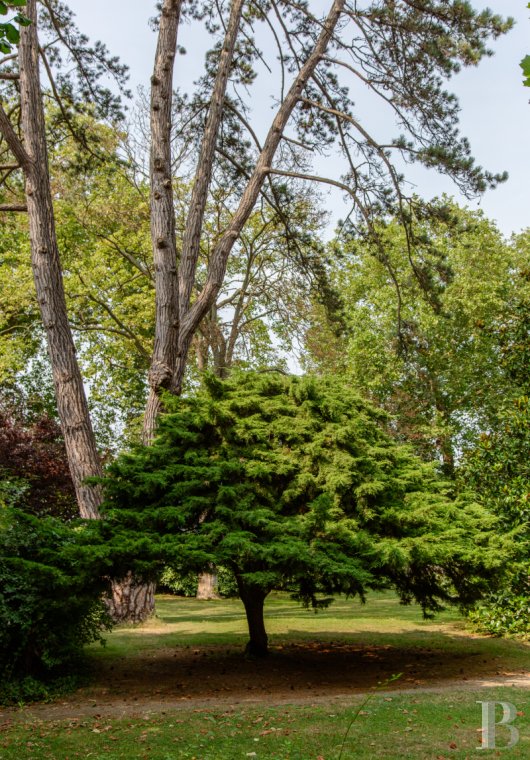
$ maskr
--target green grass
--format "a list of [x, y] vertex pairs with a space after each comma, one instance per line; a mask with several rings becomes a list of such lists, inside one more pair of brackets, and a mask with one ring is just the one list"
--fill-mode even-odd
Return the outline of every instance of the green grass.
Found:
[[[520, 743], [511, 750], [501, 750], [507, 734], [499, 728], [498, 752], [509, 760], [530, 757], [530, 691], [515, 687], [473, 688], [459, 678], [459, 690], [450, 682], [447, 691], [373, 691], [366, 705], [362, 695], [315, 700], [307, 690], [299, 699], [262, 695], [263, 703], [230, 704], [231, 697], [204, 707], [204, 701], [196, 708], [183, 702], [181, 710], [175, 710], [175, 700], [165, 712], [149, 713], [149, 702], [135, 702], [134, 713], [123, 719], [108, 719], [80, 709], [78, 718], [60, 721], [30, 720], [4, 724], [0, 740], [0, 760], [73, 760], [77, 758], [161, 760], [231, 760], [251, 758], [258, 760], [339, 760], [342, 741], [357, 710], [361, 709], [347, 737], [342, 760], [372, 758], [438, 760], [497, 757], [497, 752], [479, 752], [481, 709], [476, 700], [510, 701], [517, 706]], [[443, 677], [446, 664], [457, 673], [476, 662], [485, 663], [490, 675], [530, 668], [529, 646], [518, 641], [471, 635], [464, 620], [454, 611], [446, 611], [433, 620], [424, 620], [417, 606], [402, 607], [392, 594], [373, 594], [365, 606], [354, 600], [338, 599], [331, 607], [316, 614], [301, 607], [279, 593], [268, 600], [265, 613], [273, 651], [269, 668], [278, 660], [282, 648], [294, 645], [310, 647], [312, 642], [346, 643], [366, 647], [381, 646], [388, 654], [386, 669], [395, 667], [394, 648], [401, 651], [401, 662], [408, 663], [408, 652], [434, 653], [436, 676]], [[112, 696], [114, 666], [155, 656], [158, 649], [203, 648], [221, 646], [235, 652], [243, 647], [247, 636], [242, 604], [237, 599], [208, 602], [162, 596], [157, 599], [157, 618], [139, 627], [119, 627], [108, 636], [106, 647], [93, 646], [87, 649], [101, 683], [108, 687], [107, 697]], [[403, 690], [411, 685], [407, 672], [395, 685]]]
[[[361, 698], [355, 698], [347, 705], [284, 705], [280, 707], [229, 709], [204, 709], [122, 720], [83, 720], [32, 724], [10, 728], [0, 739], [0, 759], [5, 760], [71, 760], [75, 758], [96, 758], [100, 760], [135, 758], [154, 760], [235, 760], [253, 757], [257, 760], [338, 760], [343, 738]], [[486, 699], [512, 701], [520, 713], [515, 724], [520, 730], [520, 744], [504, 753], [508, 759], [528, 758], [530, 754], [530, 691], [503, 688], [453, 694], [395, 694], [391, 696], [375, 695], [353, 724], [344, 746], [343, 759], [387, 758], [393, 760], [408, 758], [431, 759], [486, 757], [496, 756], [495, 752], [478, 752], [482, 709], [475, 701]], [[505, 729], [499, 729], [498, 740], [499, 749], [506, 741]]]
[[[403, 649], [429, 648], [454, 656], [483, 656], [499, 660], [499, 667], [505, 669], [520, 669], [529, 667], [530, 647], [519, 641], [482, 636], [470, 637], [465, 620], [456, 610], [448, 609], [437, 615], [434, 620], [425, 620], [418, 605], [400, 605], [393, 593], [372, 593], [366, 605], [354, 599], [337, 598], [328, 609], [315, 612], [294, 602], [285, 594], [273, 594], [268, 598], [265, 608], [266, 625], [272, 647], [298, 642], [310, 642], [315, 641], [391, 647]], [[208, 646], [221, 645], [243, 649], [248, 637], [242, 602], [234, 599], [209, 602], [160, 595], [157, 599], [157, 618], [139, 627], [119, 627], [106, 637], [106, 646], [94, 645], [88, 649], [89, 654], [97, 660], [151, 653], [162, 647]]]

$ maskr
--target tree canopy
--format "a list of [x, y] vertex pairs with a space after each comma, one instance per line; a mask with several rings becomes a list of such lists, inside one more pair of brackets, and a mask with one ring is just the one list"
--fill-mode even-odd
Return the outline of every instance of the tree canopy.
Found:
[[[269, 372], [243, 374], [224, 382], [210, 376], [201, 392], [188, 398], [167, 399], [168, 413], [161, 417], [159, 434], [151, 447], [140, 447], [111, 463], [105, 483], [104, 519], [100, 527], [109, 545], [118, 544], [127, 568], [132, 561], [137, 572], [152, 577], [165, 561], [182, 572], [202, 570], [212, 561], [233, 571], [246, 610], [250, 633], [249, 651], [259, 655], [267, 650], [267, 638], [263, 623], [263, 601], [272, 589], [286, 589], [304, 603], [318, 607], [336, 593], [364, 596], [370, 589], [395, 588], [404, 602], [418, 601], [427, 613], [446, 603], [471, 604], [488, 586], [505, 562], [508, 539], [498, 535], [494, 515], [468, 499], [452, 499], [446, 483], [436, 477], [432, 465], [422, 462], [406, 447], [397, 444], [383, 429], [388, 419], [341, 382], [330, 378], [294, 377]], [[127, 553], [128, 542], [134, 545], [134, 552]]]
[[507, 304], [521, 296], [527, 287], [521, 273], [529, 257], [527, 233], [506, 241], [494, 223], [480, 213], [459, 207], [447, 197], [430, 202], [437, 215], [417, 215], [415, 222], [415, 245], [410, 249], [405, 232], [395, 218], [382, 219], [377, 227], [378, 244], [343, 228], [332, 243], [332, 282], [341, 296], [343, 331], [334, 338], [319, 311], [307, 335], [308, 363], [327, 373], [339, 367], [360, 391], [394, 415], [397, 436], [414, 444], [421, 456], [440, 461], [448, 475], [453, 475], [458, 454], [491, 424], [506, 395], [513, 391], [514, 381], [499, 358], [499, 332], [503, 327]]

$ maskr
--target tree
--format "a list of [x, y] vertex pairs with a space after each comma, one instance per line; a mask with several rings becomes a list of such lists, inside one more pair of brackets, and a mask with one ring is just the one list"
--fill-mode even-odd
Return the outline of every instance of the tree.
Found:
[[[99, 516], [98, 507], [101, 497], [99, 486], [87, 485], [86, 479], [101, 474], [101, 467], [67, 313], [49, 175], [46, 127], [40, 78], [40, 60], [47, 72], [52, 95], [56, 100], [63, 119], [76, 135], [72, 112], [80, 100], [88, 100], [108, 116], [116, 107], [116, 99], [98, 85], [98, 77], [105, 70], [115, 75], [118, 82], [122, 82], [125, 72], [115, 60], [109, 59], [103, 46], [89, 47], [73, 26], [71, 16], [64, 5], [43, 0], [41, 11], [42, 26], [57, 39], [74, 59], [79, 80], [76, 87], [72, 76], [64, 73], [55, 78], [53, 69], [61, 60], [58, 46], [50, 52], [47, 45], [39, 43], [37, 32], [37, 0], [28, 0], [25, 4], [28, 24], [21, 29], [18, 55], [8, 56], [2, 63], [18, 61], [18, 71], [1, 72], [0, 79], [10, 83], [19, 83], [19, 92], [6, 91], [2, 97], [19, 95], [19, 103], [8, 111], [2, 106], [0, 110], [0, 130], [5, 145], [17, 162], [5, 166], [9, 174], [20, 169], [23, 173], [26, 204], [8, 204], [3, 210], [28, 210], [29, 230], [33, 277], [52, 368], [57, 404], [71, 472], [81, 516], [94, 518]], [[12, 118], [20, 113], [20, 124], [13, 124]]]
[[433, 469], [383, 431], [387, 416], [365, 402], [350, 389], [334, 379], [289, 377], [273, 372], [243, 374], [223, 382], [211, 376], [200, 394], [179, 399], [164, 398], [168, 413], [161, 417], [158, 436], [150, 447], [141, 447], [110, 465], [105, 483], [105, 517], [100, 526], [107, 545], [118, 547], [123, 568], [132, 560], [129, 544], [135, 546], [137, 572], [153, 575], [164, 560], [183, 572], [201, 569], [211, 560], [233, 571], [246, 612], [250, 636], [248, 652], [259, 657], [267, 653], [267, 637], [263, 620], [263, 604], [271, 589], [286, 589], [301, 601], [316, 608], [329, 602], [331, 594], [364, 595], [371, 589], [395, 588], [404, 602], [420, 601], [426, 613], [439, 609], [441, 603], [471, 604], [499, 573], [510, 541], [498, 533], [495, 519], [486, 509], [466, 500], [451, 500], [445, 483], [435, 477]]
[[[530, 632], [530, 388], [530, 272], [526, 269], [519, 273], [527, 287], [525, 292], [509, 302], [499, 323], [498, 339], [501, 364], [513, 381], [513, 391], [500, 405], [495, 419], [487, 430], [483, 430], [474, 447], [468, 451], [461, 477], [466, 486], [474, 489], [480, 501], [496, 514], [505, 530], [515, 530], [517, 539], [517, 553], [507, 581], [499, 592], [490, 596], [474, 611], [473, 618], [479, 627], [497, 635], [508, 634], [522, 634], [527, 636]], [[521, 243], [527, 243], [528, 233], [519, 237]]]
[[523, 290], [518, 270], [529, 254], [523, 242], [505, 242], [495, 225], [480, 213], [462, 209], [446, 198], [431, 203], [439, 215], [415, 218], [415, 247], [411, 255], [402, 226], [394, 218], [383, 221], [377, 226], [378, 244], [342, 229], [333, 245], [335, 287], [341, 292], [345, 330], [334, 343], [322, 331], [329, 331], [318, 318], [308, 333], [308, 346], [313, 355], [314, 365], [328, 371], [337, 363], [359, 391], [392, 413], [397, 437], [411, 442], [422, 457], [438, 460], [447, 474], [453, 476], [459, 451], [493, 420], [503, 398], [513, 383], [499, 362], [498, 329], [508, 302]]
[[6, 407], [0, 406], [0, 475], [4, 490], [11, 488], [22, 491], [24, 504], [27, 511], [41, 516], [50, 515], [69, 521], [78, 514], [78, 509], [61, 432], [56, 422], [45, 414], [39, 416], [29, 424], [24, 424], [24, 420]]
[[[435, 167], [449, 174], [468, 194], [479, 193], [503, 178], [475, 167], [466, 141], [457, 135], [457, 101], [443, 89], [443, 82], [462, 65], [474, 65], [487, 53], [486, 42], [506, 32], [512, 24], [486, 11], [479, 13], [460, 0], [449, 3], [439, 0], [372, 2], [362, 11], [342, 0], [334, 0], [325, 18], [315, 17], [305, 5], [266, 3], [248, 8], [242, 0], [232, 0], [229, 7], [185, 8], [186, 13], [200, 19], [214, 39], [197, 92], [189, 103], [197, 146], [191, 201], [184, 229], [182, 250], [177, 257], [171, 157], [172, 83], [181, 13], [181, 0], [163, 0], [159, 22], [159, 39], [152, 80], [151, 119], [150, 203], [155, 284], [155, 340], [148, 378], [150, 390], [145, 416], [144, 439], [149, 441], [154, 433], [162, 390], [180, 393], [193, 337], [219, 294], [230, 255], [260, 195], [281, 211], [281, 187], [294, 181], [329, 182], [347, 192], [367, 224], [381, 208], [397, 207], [404, 224], [408, 220], [402, 179], [388, 152]], [[27, 14], [33, 23], [22, 31], [20, 48], [23, 122], [28, 144], [23, 146], [6, 111], [0, 114], [0, 128], [29, 183], [28, 209], [31, 217], [46, 223], [33, 225], [32, 255], [37, 276], [54, 277], [38, 296], [51, 355], [59, 409], [76, 489], [88, 512], [97, 514], [98, 487], [84, 487], [85, 477], [97, 471], [99, 464], [67, 317], [53, 226], [53, 210], [47, 174], [46, 150], [38, 66], [39, 53], [63, 118], [90, 151], [90, 145], [71, 117], [82, 100], [92, 101], [109, 116], [116, 112], [116, 101], [96, 83], [100, 74], [107, 71], [122, 84], [124, 71], [99, 44], [91, 48], [73, 28], [67, 6], [47, 0], [41, 2], [45, 27], [65, 45], [82, 72], [76, 81], [63, 70], [55, 77], [53, 67], [60, 68], [58, 53], [36, 39], [36, 1], [29, 0]], [[250, 89], [263, 56], [256, 45], [253, 27], [262, 22], [279, 46], [279, 76], [270, 67], [273, 80], [282, 83], [276, 112], [264, 141], [248, 121], [249, 105], [239, 97], [239, 85]], [[221, 174], [232, 186], [230, 219], [215, 244], [197, 296], [193, 297], [206, 206], [213, 179]], [[406, 137], [376, 139], [355, 119], [345, 77], [365, 83], [374, 96], [388, 106], [406, 132]], [[311, 153], [331, 150], [334, 145], [342, 149], [348, 173], [339, 180], [309, 173]], [[25, 101], [26, 85], [32, 97]], [[44, 229], [47, 239], [38, 238]]]
[[[325, 19], [316, 18], [305, 5], [266, 3], [248, 9], [242, 0], [232, 0], [228, 9], [204, 10], [202, 18], [217, 41], [207, 57], [205, 74], [188, 108], [198, 144], [191, 196], [181, 251], [177, 253], [171, 175], [171, 95], [182, 9], [180, 0], [164, 0], [159, 20], [159, 33], [151, 93], [151, 210], [156, 300], [155, 346], [149, 374], [150, 394], [145, 414], [144, 439], [147, 443], [154, 434], [162, 390], [180, 393], [191, 342], [221, 289], [231, 251], [261, 194], [274, 205], [278, 175], [284, 184], [294, 179], [335, 184], [352, 198], [357, 212], [367, 225], [381, 209], [397, 208], [403, 223], [408, 214], [402, 179], [391, 153], [447, 172], [468, 194], [479, 193], [503, 178], [482, 171], [472, 161], [467, 141], [458, 137], [456, 100], [441, 85], [463, 65], [475, 65], [486, 53], [485, 40], [505, 33], [512, 24], [486, 11], [479, 13], [460, 0], [449, 3], [432, 0], [371, 3], [361, 10], [341, 0], [334, 0]], [[235, 85], [250, 87], [258, 75], [254, 66], [264, 58], [255, 44], [254, 24], [262, 22], [270, 29], [280, 54], [281, 91], [279, 105], [263, 143], [249, 121], [249, 103], [242, 100]], [[217, 173], [230, 171], [233, 178], [231, 217], [217, 240], [198, 296], [193, 300], [205, 210], [212, 181]], [[406, 133], [406, 137], [375, 139], [355, 116], [345, 76], [350, 76], [353, 83], [364, 82], [373, 95], [387, 105]], [[329, 150], [335, 145], [342, 150], [348, 171], [340, 181], [306, 172], [312, 152]], [[204, 119], [200, 132], [195, 128], [199, 117]]]

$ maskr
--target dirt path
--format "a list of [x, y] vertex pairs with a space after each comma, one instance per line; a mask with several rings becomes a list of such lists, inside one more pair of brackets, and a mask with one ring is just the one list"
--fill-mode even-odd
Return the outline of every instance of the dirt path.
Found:
[[478, 648], [464, 655], [426, 647], [403, 649], [391, 646], [360, 646], [349, 644], [313, 643], [275, 647], [266, 661], [244, 661], [239, 649], [223, 647], [187, 647], [162, 649], [127, 658], [97, 661], [93, 683], [68, 697], [53, 703], [0, 710], [0, 722], [43, 720], [48, 721], [92, 717], [122, 717], [197, 708], [223, 709], [252, 704], [272, 705], [347, 701], [354, 695], [367, 693], [396, 673], [403, 673], [391, 690], [402, 693], [453, 690], [471, 690], [499, 686], [530, 687], [530, 672], [526, 670], [508, 672], [499, 667], [498, 658], [485, 656]]
[[[163, 700], [145, 699], [116, 700], [99, 704], [95, 702], [58, 702], [51, 704], [39, 704], [22, 708], [10, 708], [0, 712], [0, 723], [4, 728], [7, 724], [40, 721], [55, 721], [85, 719], [144, 717], [184, 710], [202, 709], [209, 710], [221, 709], [230, 710], [246, 706], [267, 706], [317, 704], [347, 704], [353, 696], [362, 696], [368, 693], [353, 689], [349, 692], [341, 694], [320, 694], [300, 696], [275, 695], [274, 700], [269, 697], [249, 697], [245, 696], [225, 698], [213, 697], [200, 700], [183, 697], [178, 700]], [[454, 691], [478, 691], [485, 688], [505, 687], [530, 688], [530, 672], [529, 675], [467, 681], [449, 681], [442, 684], [424, 687], [418, 686], [408, 689], [378, 690], [378, 695], [385, 696], [396, 694], [439, 693], [449, 690]]]

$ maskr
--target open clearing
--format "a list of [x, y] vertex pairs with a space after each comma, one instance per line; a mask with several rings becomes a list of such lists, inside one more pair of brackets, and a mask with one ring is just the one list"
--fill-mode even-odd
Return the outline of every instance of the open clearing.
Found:
[[[158, 598], [158, 618], [140, 627], [120, 627], [107, 636], [107, 645], [88, 648], [93, 678], [87, 686], [53, 703], [6, 709], [1, 714], [0, 759], [15, 758], [139, 758], [212, 760], [251, 757], [263, 758], [338, 759], [342, 738], [357, 708], [370, 695], [349, 734], [342, 757], [374, 757], [463, 758], [474, 755], [480, 734], [480, 699], [505, 699], [518, 705], [521, 740], [509, 753], [509, 758], [530, 757], [530, 722], [525, 732], [526, 713], [530, 713], [530, 646], [518, 641], [496, 639], [471, 633], [456, 612], [445, 612], [432, 621], [423, 620], [418, 606], [402, 607], [391, 594], [374, 594], [366, 605], [342, 598], [317, 615], [280, 594], [272, 596], [265, 607], [272, 654], [266, 661], [249, 661], [241, 657], [246, 635], [242, 604], [237, 599], [207, 602], [163, 596]], [[387, 683], [397, 673], [400, 679]]]

